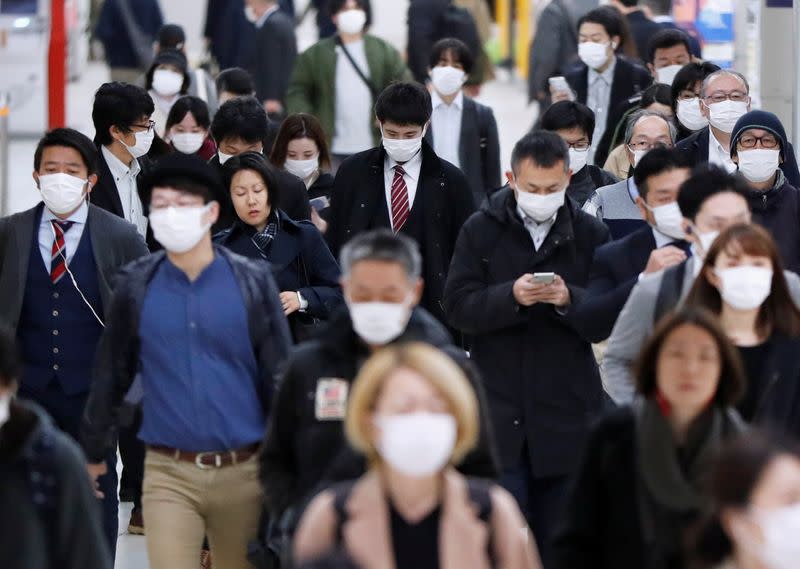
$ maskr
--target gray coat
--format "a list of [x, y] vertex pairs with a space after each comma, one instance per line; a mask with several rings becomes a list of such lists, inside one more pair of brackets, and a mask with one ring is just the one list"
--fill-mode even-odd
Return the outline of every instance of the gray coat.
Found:
[[[614, 326], [603, 361], [603, 378], [605, 390], [617, 404], [628, 404], [634, 399], [635, 381], [631, 370], [631, 366], [654, 329], [656, 303], [664, 273], [662, 271], [657, 273], [643, 277], [632, 291]], [[681, 301], [686, 297], [694, 282], [696, 257], [692, 257], [687, 260], [681, 294]], [[800, 278], [797, 274], [786, 271], [785, 275], [792, 298], [800, 307]]]
[[[3, 300], [0, 304], [0, 321], [16, 331], [24, 298], [29, 258], [34, 237], [32, 232], [39, 231], [35, 221], [44, 204], [41, 203], [31, 209], [0, 219], [0, 296]], [[148, 253], [147, 245], [131, 223], [89, 203], [87, 225], [98, 271], [98, 281], [103, 307], [110, 307], [112, 280], [117, 271], [124, 265]]]
[[577, 58], [577, 30], [578, 10], [570, 0], [553, 0], [544, 9], [539, 17], [535, 36], [529, 50], [529, 101], [538, 100], [542, 105], [542, 110], [550, 105], [549, 78], [560, 74], [560, 70]]

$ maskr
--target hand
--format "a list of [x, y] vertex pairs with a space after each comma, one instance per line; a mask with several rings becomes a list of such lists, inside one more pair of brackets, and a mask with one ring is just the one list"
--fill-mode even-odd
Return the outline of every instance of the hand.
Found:
[[266, 112], [270, 114], [278, 114], [283, 111], [283, 107], [280, 101], [276, 100], [266, 100], [263, 105]]
[[522, 306], [530, 306], [539, 302], [551, 304], [562, 307], [570, 304], [571, 300], [569, 290], [561, 277], [556, 275], [552, 283], [548, 284], [533, 282], [531, 274], [526, 274], [515, 281], [513, 288], [514, 299]]
[[99, 477], [107, 473], [107, 468], [105, 463], [87, 463], [87, 469], [96, 498], [104, 498], [104, 494], [99, 489], [99, 484], [97, 480]]
[[316, 228], [321, 232], [319, 233], [325, 234], [328, 228], [328, 222], [323, 219], [316, 210], [312, 206], [311, 211], [311, 221]]
[[687, 256], [685, 252], [674, 246], [669, 245], [664, 247], [653, 250], [650, 255], [648, 262], [643, 273], [648, 274], [658, 272], [664, 269], [678, 264], [686, 260]]
[[287, 316], [300, 309], [300, 304], [297, 293], [293, 291], [289, 291], [280, 293], [280, 298], [284, 312]]
[[570, 101], [574, 100], [574, 96], [571, 90], [555, 90], [551, 85], [550, 90], [552, 103], [563, 101]]

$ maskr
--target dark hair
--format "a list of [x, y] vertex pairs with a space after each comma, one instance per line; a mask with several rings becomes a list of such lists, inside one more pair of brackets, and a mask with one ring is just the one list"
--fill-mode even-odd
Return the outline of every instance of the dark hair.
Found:
[[756, 323], [756, 331], [763, 337], [776, 332], [788, 336], [800, 336], [800, 311], [796, 306], [789, 291], [780, 254], [773, 239], [767, 231], [761, 227], [753, 224], [738, 224], [724, 230], [714, 241], [705, 256], [702, 270], [689, 293], [686, 303], [708, 308], [717, 315], [722, 312], [722, 300], [719, 290], [708, 281], [708, 274], [714, 271], [714, 265], [722, 252], [734, 257], [742, 255], [761, 256], [769, 258], [774, 269], [770, 294], [761, 306]]
[[203, 198], [205, 204], [213, 200], [213, 196], [219, 195], [221, 188], [221, 180], [219, 171], [197, 156], [175, 152], [159, 159], [151, 171], [143, 178], [142, 187], [142, 192], [146, 201], [150, 201], [153, 188], [158, 187], [168, 187]]
[[714, 339], [720, 358], [721, 366], [715, 401], [722, 406], [733, 406], [744, 393], [746, 386], [746, 378], [741, 358], [737, 349], [730, 341], [715, 315], [705, 309], [694, 306], [684, 306], [667, 315], [658, 322], [653, 333], [643, 348], [634, 366], [637, 391], [645, 397], [653, 397], [657, 390], [657, 371], [659, 357], [664, 344], [670, 335], [678, 328], [684, 325], [692, 325], [703, 329]]
[[593, 111], [585, 105], [574, 101], [560, 101], [551, 105], [542, 115], [540, 121], [540, 127], [545, 130], [550, 131], [555, 131], [565, 129], [580, 128], [586, 134], [591, 144], [595, 126], [595, 116]]
[[344, 552], [336, 552], [321, 556], [309, 561], [299, 563], [296, 569], [360, 569]]
[[166, 123], [165, 132], [169, 132], [171, 128], [182, 121], [188, 113], [191, 113], [198, 125], [205, 129], [209, 129], [211, 122], [207, 103], [198, 97], [186, 95], [180, 98], [173, 104], [168, 115]]
[[525, 160], [530, 160], [539, 167], [550, 168], [563, 161], [565, 170], [569, 168], [569, 157], [568, 146], [561, 137], [552, 132], [544, 130], [536, 130], [527, 134], [517, 142], [513, 149], [511, 159], [512, 170], [516, 173], [518, 164]]
[[159, 30], [157, 36], [158, 45], [160, 49], [182, 49], [186, 41], [185, 33], [182, 27], [177, 24], [164, 24]]
[[282, 168], [286, 160], [289, 143], [294, 140], [308, 138], [314, 141], [318, 148], [320, 165], [329, 168], [331, 164], [330, 154], [323, 129], [319, 121], [315, 116], [305, 113], [298, 113], [289, 116], [283, 121], [276, 137], [270, 156], [270, 160], [275, 167]]
[[381, 228], [358, 234], [345, 244], [340, 253], [340, 264], [343, 275], [347, 275], [356, 263], [364, 261], [377, 261], [401, 264], [410, 279], [416, 279], [421, 276], [422, 260], [417, 242], [401, 233], [396, 234], [389, 229]]
[[154, 111], [154, 104], [150, 96], [145, 89], [129, 84], [118, 82], [104, 83], [95, 94], [92, 112], [92, 118], [95, 130], [94, 143], [100, 145], [108, 145], [114, 142], [108, 130], [114, 125], [125, 133], [130, 132], [132, 125], [143, 117], [150, 117]]
[[691, 58], [691, 50], [688, 36], [684, 31], [677, 29], [663, 29], [652, 36], [648, 43], [647, 62], [653, 64], [656, 50], [661, 49], [665, 49], [681, 45], [685, 46], [688, 54]]
[[17, 349], [15, 341], [15, 335], [8, 329], [4, 327], [0, 327], [0, 386], [8, 387], [16, 383], [21, 372], [21, 361]]
[[746, 201], [749, 188], [748, 184], [740, 174], [729, 174], [723, 168], [709, 164], [702, 164], [694, 169], [690, 178], [681, 185], [678, 197], [678, 204], [683, 216], [693, 221], [705, 201], [716, 194], [728, 192], [738, 194]]
[[401, 126], [413, 125], [422, 127], [430, 120], [432, 112], [432, 103], [430, 94], [421, 84], [414, 82], [394, 82], [384, 89], [379, 95], [375, 105], [375, 114], [380, 123], [391, 122]]
[[96, 174], [98, 170], [97, 164], [98, 160], [96, 147], [88, 137], [76, 130], [69, 128], [57, 128], [46, 133], [39, 141], [34, 154], [34, 168], [37, 172], [40, 169], [44, 151], [47, 148], [57, 146], [73, 148], [80, 154], [89, 175]]
[[215, 83], [216, 83], [217, 93], [228, 92], [238, 96], [252, 96], [256, 91], [255, 84], [252, 77], [248, 71], [238, 67], [234, 67], [223, 70], [217, 75]]
[[685, 65], [676, 75], [672, 84], [671, 89], [673, 104], [673, 112], [677, 107], [677, 103], [680, 92], [687, 89], [691, 89], [695, 83], [704, 81], [707, 76], [719, 70], [720, 67], [710, 62], [704, 62], [700, 63], [692, 62]]
[[639, 107], [644, 109], [655, 103], [659, 103], [671, 108], [673, 107], [673, 103], [671, 91], [671, 86], [660, 83], [655, 83], [643, 91], [640, 99]]
[[618, 2], [627, 8], [629, 8], [636, 7], [638, 4], [638, 0], [617, 0]]
[[273, 208], [279, 201], [279, 190], [274, 171], [264, 155], [258, 152], [248, 151], [235, 156], [229, 159], [223, 166], [222, 171], [225, 188], [230, 192], [234, 176], [239, 172], [245, 170], [251, 170], [257, 173], [262, 179], [267, 189], [267, 203]]
[[646, 201], [648, 192], [647, 181], [650, 177], [656, 176], [666, 172], [678, 169], [692, 170], [692, 158], [687, 157], [684, 153], [669, 147], [657, 146], [643, 156], [639, 163], [634, 170], [634, 182], [639, 191], [640, 197]]
[[472, 72], [475, 62], [475, 58], [466, 44], [461, 40], [454, 38], [445, 38], [436, 42], [432, 47], [429, 59], [429, 66], [431, 69], [437, 66], [442, 58], [448, 53], [454, 60], [462, 65], [464, 72], [468, 75]]
[[[364, 29], [366, 30], [372, 25], [372, 12], [370, 0], [356, 0], [356, 2], [361, 9], [366, 13], [366, 23]], [[347, 0], [328, 0], [328, 12], [331, 17], [336, 15], [343, 9], [347, 2]]]
[[650, 9], [653, 14], [657, 16], [665, 15], [669, 15], [672, 10], [672, 0], [641, 0], [640, 5], [646, 6]]
[[620, 44], [617, 48], [621, 47], [624, 41], [624, 22], [623, 17], [618, 10], [610, 6], [601, 6], [590, 11], [579, 19], [577, 27], [578, 31], [584, 23], [592, 23], [602, 25], [609, 37], [620, 36]]
[[156, 56], [145, 75], [145, 87], [149, 92], [153, 87], [153, 77], [156, 70], [160, 65], [171, 65], [179, 68], [179, 72], [182, 74], [184, 79], [180, 90], [180, 94], [184, 94], [187, 92], [191, 82], [191, 78], [188, 72], [188, 64], [184, 54], [176, 49], [162, 49]]
[[269, 126], [269, 120], [263, 107], [255, 97], [250, 96], [246, 97], [239, 97], [229, 100], [220, 107], [214, 117], [211, 127], [211, 133], [217, 144], [219, 146], [225, 138], [232, 136], [238, 137], [251, 144], [256, 142], [265, 140], [268, 134]]

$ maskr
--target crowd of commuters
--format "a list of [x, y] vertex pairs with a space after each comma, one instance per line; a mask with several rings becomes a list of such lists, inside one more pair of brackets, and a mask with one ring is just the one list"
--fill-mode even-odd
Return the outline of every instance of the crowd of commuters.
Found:
[[[688, 568], [786, 569], [797, 565], [800, 511], [800, 172], [781, 120], [766, 110], [753, 109], [747, 77], [701, 60], [699, 42], [672, 23], [664, 0], [615, 0], [603, 7], [554, 0], [544, 9], [532, 51], [531, 95], [542, 107], [536, 126], [516, 143], [503, 177], [495, 113], [473, 98], [493, 72], [483, 49], [485, 1], [411, 0], [407, 57], [369, 31], [374, 8], [368, 0], [317, 1], [320, 41], [298, 55], [292, 1], [209, 2], [207, 37], [221, 73], [189, 64], [182, 27], [163, 23], [158, 9], [133, 12], [128, 0], [107, 0], [98, 25], [114, 81], [98, 86], [91, 106], [95, 140], [67, 127], [46, 132], [33, 155], [33, 178], [42, 203], [0, 220], [0, 555], [14, 569], [110, 569], [117, 550], [119, 499], [134, 502], [128, 532], [144, 534], [152, 569], [331, 568], [683, 569]], [[115, 23], [132, 45], [117, 45]]]

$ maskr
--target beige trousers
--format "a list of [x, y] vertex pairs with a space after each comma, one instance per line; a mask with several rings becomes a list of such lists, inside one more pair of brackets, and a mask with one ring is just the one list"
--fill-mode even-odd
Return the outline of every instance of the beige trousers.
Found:
[[146, 454], [143, 490], [143, 511], [146, 533], [147, 551], [151, 569], [198, 569], [204, 535], [208, 537], [215, 569], [252, 569], [246, 558], [248, 542], [256, 537], [261, 513], [263, 496], [258, 474], [258, 454], [241, 464], [215, 469], [203, 470], [191, 463], [177, 461], [168, 456], [148, 450]]

